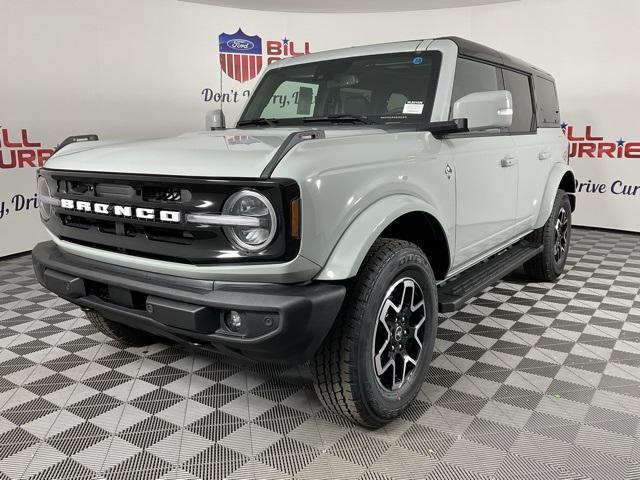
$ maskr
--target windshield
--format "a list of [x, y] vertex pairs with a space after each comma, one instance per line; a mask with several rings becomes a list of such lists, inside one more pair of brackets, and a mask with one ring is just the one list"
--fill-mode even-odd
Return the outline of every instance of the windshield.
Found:
[[238, 126], [249, 125], [269, 126], [296, 125], [314, 122], [345, 123], [397, 124], [428, 123], [430, 118], [440, 65], [441, 56], [438, 51], [424, 52], [406, 52], [357, 57], [307, 63], [274, 69], [267, 72], [257, 87], [241, 117]]

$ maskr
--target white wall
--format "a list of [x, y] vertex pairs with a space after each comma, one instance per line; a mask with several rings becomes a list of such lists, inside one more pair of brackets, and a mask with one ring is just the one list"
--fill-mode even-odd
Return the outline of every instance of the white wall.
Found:
[[[285, 36], [300, 44], [308, 40], [312, 51], [362, 44], [445, 35], [463, 36], [519, 56], [553, 73], [557, 78], [564, 121], [574, 126], [574, 136], [591, 124], [593, 133], [610, 140], [640, 141], [640, 134], [634, 115], [640, 106], [640, 95], [634, 87], [638, 84], [640, 69], [635, 63], [635, 34], [640, 16], [640, 2], [621, 0], [529, 0], [485, 6], [419, 12], [372, 14], [294, 14], [228, 9], [168, 0], [0, 0], [3, 23], [0, 33], [0, 146], [3, 167], [10, 166], [10, 150], [2, 142], [2, 130], [7, 131], [9, 140], [17, 142], [25, 128], [29, 142], [42, 142], [42, 148], [50, 148], [70, 134], [97, 133], [103, 138], [157, 137], [203, 128], [204, 113], [217, 105], [204, 102], [200, 91], [207, 87], [219, 92], [218, 34], [234, 32], [240, 27], [248, 34], [276, 40]], [[35, 167], [0, 168], [0, 210], [0, 256], [29, 249], [44, 236], [34, 209], [16, 211], [15, 195], [34, 196]], [[575, 221], [582, 224], [640, 231], [640, 216], [634, 215], [640, 196], [581, 193]], [[609, 184], [620, 177], [626, 183], [640, 185], [640, 159], [572, 159], [580, 180]], [[222, 91], [250, 89], [254, 82], [242, 84], [225, 77]], [[224, 106], [230, 123], [235, 120], [242, 104]]]

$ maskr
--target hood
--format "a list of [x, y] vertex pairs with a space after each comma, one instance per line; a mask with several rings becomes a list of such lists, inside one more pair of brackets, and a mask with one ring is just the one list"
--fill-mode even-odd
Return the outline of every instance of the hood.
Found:
[[[47, 169], [112, 173], [148, 174], [173, 176], [257, 178], [261, 173], [288, 135], [296, 131], [309, 130], [309, 128], [259, 128], [255, 129], [234, 129], [184, 134], [176, 137], [125, 142], [111, 141], [83, 142], [69, 145], [47, 160], [45, 165]], [[341, 127], [325, 129], [326, 138], [378, 134], [386, 133], [377, 128]]]

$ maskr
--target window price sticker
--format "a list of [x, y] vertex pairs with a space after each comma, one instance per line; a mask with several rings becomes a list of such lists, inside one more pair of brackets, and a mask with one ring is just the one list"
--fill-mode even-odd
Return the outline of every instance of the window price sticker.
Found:
[[423, 110], [423, 102], [421, 101], [407, 101], [404, 106], [402, 114], [422, 114]]

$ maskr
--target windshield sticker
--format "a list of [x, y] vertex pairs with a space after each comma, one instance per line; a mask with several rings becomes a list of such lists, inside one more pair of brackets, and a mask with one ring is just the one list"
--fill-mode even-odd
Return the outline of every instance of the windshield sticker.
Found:
[[421, 101], [407, 101], [404, 106], [402, 113], [405, 114], [422, 114], [423, 110], [423, 102]]
[[314, 90], [312, 88], [300, 86], [297, 98], [297, 108], [296, 115], [310, 115], [313, 101], [314, 94]]
[[423, 63], [423, 58], [419, 57], [414, 57], [412, 62], [413, 62], [414, 65], [419, 65]]

